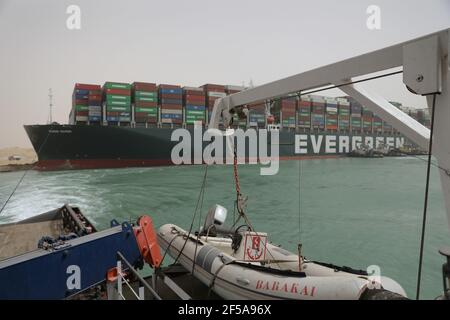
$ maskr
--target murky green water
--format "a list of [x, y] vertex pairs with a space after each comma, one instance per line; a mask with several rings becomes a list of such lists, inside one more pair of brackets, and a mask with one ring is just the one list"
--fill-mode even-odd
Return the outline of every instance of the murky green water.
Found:
[[[281, 162], [279, 174], [272, 176], [260, 176], [258, 165], [240, 166], [241, 189], [249, 198], [247, 211], [254, 226], [258, 231], [268, 232], [271, 240], [294, 252], [300, 240], [303, 244], [303, 252], [308, 258], [364, 269], [370, 264], [380, 265], [382, 274], [396, 279], [406, 290], [410, 297], [415, 297], [415, 291], [426, 164], [414, 158], [355, 159], [342, 159], [291, 161]], [[0, 223], [15, 221], [47, 211], [67, 203], [81, 207], [82, 211], [100, 228], [107, 228], [111, 219], [135, 221], [140, 214], [149, 214], [157, 226], [167, 223], [175, 223], [187, 229], [190, 224], [203, 177], [204, 166], [185, 166], [181, 167], [147, 168], [53, 172], [29, 172], [0, 217]], [[449, 244], [449, 235], [437, 169], [433, 169], [431, 181], [424, 270], [422, 284], [422, 298], [434, 298], [442, 292], [441, 267], [444, 260], [437, 252], [438, 248]], [[229, 218], [232, 219], [235, 193], [231, 166], [213, 166], [208, 169], [207, 187], [202, 213], [204, 217], [209, 206], [219, 203], [229, 208]], [[0, 174], [0, 203], [3, 203], [23, 172]]]

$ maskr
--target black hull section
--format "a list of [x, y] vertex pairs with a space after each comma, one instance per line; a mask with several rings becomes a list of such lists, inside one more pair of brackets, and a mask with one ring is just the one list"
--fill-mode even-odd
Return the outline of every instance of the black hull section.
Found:
[[[25, 129], [38, 156], [37, 169], [48, 170], [95, 168], [105, 168], [166, 165], [173, 165], [171, 157], [173, 147], [180, 142], [170, 140], [174, 129], [166, 128], [138, 128], [107, 126], [55, 125], [26, 125]], [[377, 139], [384, 142], [392, 143], [395, 147], [399, 147], [403, 142], [403, 138], [399, 136], [385, 135], [365, 135], [337, 133], [305, 133], [289, 131], [279, 131], [279, 159], [292, 159], [318, 157], [336, 157], [344, 155], [350, 151], [355, 142], [371, 139], [374, 144]], [[203, 163], [201, 159], [194, 159], [194, 144], [191, 140], [191, 164]], [[253, 158], [246, 145], [246, 159]], [[269, 136], [267, 149], [270, 155], [271, 141]], [[194, 129], [189, 129], [189, 133], [194, 140]], [[209, 143], [203, 142], [203, 148]]]

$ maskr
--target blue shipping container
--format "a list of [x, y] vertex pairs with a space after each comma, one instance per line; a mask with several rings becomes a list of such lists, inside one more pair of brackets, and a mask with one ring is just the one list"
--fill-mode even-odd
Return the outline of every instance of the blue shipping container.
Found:
[[203, 111], [205, 110], [205, 106], [193, 105], [186, 105], [186, 108], [185, 109], [189, 111]]
[[114, 117], [108, 116], [107, 119], [107, 121], [117, 122], [119, 119], [119, 117]]
[[101, 121], [101, 116], [90, 116], [88, 117], [89, 121], [93, 122], [100, 121]]
[[161, 118], [168, 119], [182, 119], [182, 115], [181, 114], [177, 114], [163, 113], [165, 114], [161, 114]]
[[75, 94], [75, 99], [81, 99], [79, 100], [88, 99], [88, 95], [84, 94]]
[[166, 89], [160, 88], [160, 93], [163, 94], [178, 94], [182, 95], [182, 90], [181, 88], [177, 89]]
[[89, 93], [89, 90], [79, 89], [75, 89], [75, 94], [86, 95], [90, 94]]

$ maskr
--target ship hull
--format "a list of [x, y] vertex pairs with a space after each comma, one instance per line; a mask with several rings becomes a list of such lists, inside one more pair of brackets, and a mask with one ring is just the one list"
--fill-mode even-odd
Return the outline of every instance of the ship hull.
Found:
[[[112, 168], [165, 166], [174, 164], [172, 160], [172, 150], [178, 144], [180, 140], [172, 141], [173, 128], [139, 128], [108, 126], [63, 125], [25, 125], [25, 129], [38, 156], [38, 161], [35, 168], [39, 170], [58, 170]], [[371, 142], [375, 144], [379, 142], [391, 143], [393, 147], [400, 147], [403, 143], [403, 138], [391, 135], [372, 135], [341, 133], [307, 133], [280, 130], [278, 147], [280, 160], [322, 158], [334, 158], [346, 155], [359, 142]], [[187, 161], [183, 164], [203, 164], [202, 152], [200, 158], [195, 158], [194, 144], [195, 136], [194, 129], [186, 130], [192, 138], [191, 149], [191, 161]], [[256, 161], [251, 156], [248, 146], [245, 146], [245, 157], [242, 161]], [[270, 133], [267, 148], [270, 155], [271, 145]], [[210, 142], [202, 141], [202, 150]]]

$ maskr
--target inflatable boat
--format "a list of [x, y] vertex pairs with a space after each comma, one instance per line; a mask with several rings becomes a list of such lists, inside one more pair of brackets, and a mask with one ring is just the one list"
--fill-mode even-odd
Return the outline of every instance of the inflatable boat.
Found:
[[376, 272], [369, 274], [365, 271], [306, 259], [300, 254], [296, 254], [269, 243], [266, 233], [252, 231], [250, 227], [244, 225], [237, 228], [225, 228], [226, 209], [216, 204], [209, 212], [202, 230], [196, 233], [191, 233], [173, 224], [162, 225], [158, 232], [158, 241], [162, 249], [188, 270], [192, 271], [193, 275], [224, 299], [289, 299], [314, 300], [343, 299], [347, 300], [366, 299], [406, 299], [406, 293], [398, 283], [391, 279], [380, 275]]

